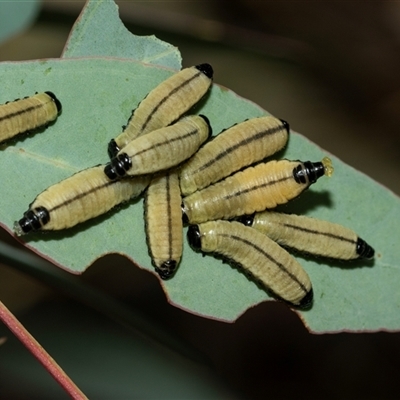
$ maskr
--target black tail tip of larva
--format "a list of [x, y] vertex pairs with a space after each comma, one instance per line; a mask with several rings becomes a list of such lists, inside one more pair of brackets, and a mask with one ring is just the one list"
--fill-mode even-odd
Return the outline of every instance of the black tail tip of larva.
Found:
[[300, 184], [311, 184], [315, 183], [318, 179], [326, 174], [326, 168], [323, 162], [315, 162], [307, 161], [299, 164], [293, 171], [293, 175], [296, 182]]
[[49, 91], [44, 92], [53, 100], [56, 106], [58, 114], [62, 111], [62, 105], [60, 101], [58, 99], [53, 92]]
[[241, 223], [246, 226], [252, 227], [254, 220], [254, 215], [256, 214], [251, 214], [253, 215], [243, 215], [237, 218], [237, 221]]
[[307, 293], [301, 300], [297, 306], [297, 308], [301, 309], [302, 310], [306, 310], [311, 308], [313, 303], [313, 297], [314, 297], [313, 293], [313, 289], [311, 288]]
[[211, 124], [209, 120], [205, 115], [201, 114], [199, 116], [204, 119], [204, 120], [208, 126], [209, 131], [208, 133], [208, 137], [211, 137], [212, 133], [212, 128]]
[[201, 237], [200, 230], [198, 225], [190, 225], [187, 232], [187, 237], [189, 244], [192, 248], [194, 250], [201, 250]]
[[161, 279], [166, 280], [172, 278], [176, 271], [177, 263], [177, 261], [172, 259], [164, 262], [158, 267], [155, 268], [156, 272], [157, 272]]
[[323, 163], [321, 162], [307, 162], [307, 177], [308, 175], [310, 183], [315, 183], [319, 178], [325, 175], [325, 167]]
[[104, 167], [104, 172], [106, 175], [110, 180], [114, 180], [117, 179], [117, 175], [113, 166], [110, 161], [110, 163], [106, 164], [105, 169]]
[[187, 225], [189, 223], [189, 219], [187, 213], [186, 214], [186, 209], [184, 204], [182, 201], [181, 205], [182, 215], [182, 221], [184, 225]]
[[105, 166], [104, 171], [107, 176], [110, 180], [114, 180], [118, 178], [118, 177], [122, 177], [126, 175], [126, 173], [132, 166], [131, 160], [129, 156], [125, 153], [121, 153], [115, 157]]
[[290, 133], [290, 126], [288, 122], [282, 119], [279, 120], [282, 122], [282, 123], [284, 127], [288, 134]]
[[213, 77], [213, 73], [214, 73], [213, 69], [211, 65], [207, 63], [205, 63], [197, 65], [194, 67], [206, 75], [208, 78], [212, 79]]
[[111, 139], [108, 145], [108, 154], [110, 158], [111, 159], [115, 157], [120, 150], [120, 149], [115, 140], [113, 139]]
[[26, 234], [32, 231], [36, 231], [40, 229], [50, 221], [50, 217], [49, 213], [46, 208], [42, 207], [38, 207], [34, 209], [25, 212], [23, 218], [18, 221], [14, 222], [14, 231], [17, 236], [21, 236]]
[[373, 258], [375, 254], [375, 250], [367, 243], [362, 239], [358, 238], [356, 247], [356, 251], [359, 256], [359, 258], [366, 259], [371, 259]]

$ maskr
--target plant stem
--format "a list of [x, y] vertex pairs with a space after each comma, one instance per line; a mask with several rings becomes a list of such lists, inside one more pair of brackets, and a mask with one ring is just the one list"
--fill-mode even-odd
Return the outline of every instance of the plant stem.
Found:
[[0, 318], [13, 333], [26, 347], [37, 359], [53, 377], [70, 396], [74, 399], [88, 399], [85, 395], [66, 374], [56, 362], [36, 340], [25, 328], [4, 304], [0, 300]]

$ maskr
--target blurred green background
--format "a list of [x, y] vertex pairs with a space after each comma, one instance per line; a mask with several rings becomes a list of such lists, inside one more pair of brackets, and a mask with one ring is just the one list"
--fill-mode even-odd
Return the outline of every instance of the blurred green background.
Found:
[[[234, 324], [203, 319], [169, 305], [155, 277], [137, 268], [122, 257], [108, 256], [96, 262], [79, 280], [119, 299], [183, 338], [212, 362], [211, 369], [187, 360], [149, 342], [75, 301], [59, 291], [5, 265], [0, 264], [0, 299], [15, 312], [42, 344], [89, 396], [95, 398], [257, 398], [287, 399], [307, 397], [333, 399], [398, 398], [398, 387], [400, 344], [398, 333], [343, 333], [332, 335], [310, 335], [295, 314], [281, 303], [264, 303], [248, 311]], [[216, 82], [255, 102], [273, 114], [288, 121], [293, 129], [394, 191], [400, 193], [399, 167], [400, 87], [400, 3], [387, 1], [365, 2], [334, 2], [217, 0], [213, 1], [118, 1], [121, 18], [132, 33], [140, 35], [152, 34], [180, 48], [184, 66], [207, 62], [213, 65]], [[43, 1], [34, 22], [24, 31], [0, 44], [0, 61], [59, 57], [69, 33], [85, 2]], [[63, 394], [35, 361], [4, 328], [0, 330], [0, 336], [9, 336], [8, 341], [0, 347], [0, 398], [60, 398]], [[1, 239], [15, 247], [20, 248], [8, 234], [1, 232]], [[0, 6], [0, 24], [8, 18]]]

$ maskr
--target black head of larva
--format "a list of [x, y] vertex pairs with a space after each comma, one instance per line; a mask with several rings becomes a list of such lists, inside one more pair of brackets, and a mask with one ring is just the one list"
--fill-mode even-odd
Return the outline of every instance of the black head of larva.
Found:
[[290, 134], [290, 126], [288, 122], [282, 119], [279, 120], [282, 122], [282, 123], [288, 134], [289, 132]]
[[104, 171], [108, 178], [112, 180], [116, 179], [119, 177], [123, 177], [126, 173], [132, 166], [131, 160], [129, 156], [125, 153], [121, 153], [115, 157], [105, 166]]
[[297, 167], [293, 169], [293, 175], [296, 182], [300, 184], [308, 184], [306, 183], [312, 184], [316, 182], [319, 178], [325, 175], [325, 165], [321, 162], [313, 162], [307, 161], [298, 165]]
[[371, 246], [362, 239], [358, 237], [356, 247], [356, 251], [359, 256], [359, 258], [366, 259], [370, 259], [374, 257], [375, 251]]
[[115, 140], [113, 139], [112, 138], [108, 145], [108, 154], [110, 158], [111, 159], [112, 159], [117, 155], [120, 150], [120, 149]]
[[300, 302], [296, 307], [303, 310], [310, 309], [312, 305], [313, 301], [313, 289], [311, 288], [310, 290]]
[[206, 75], [208, 78], [212, 79], [213, 77], [213, 69], [211, 65], [207, 63], [203, 63], [205, 64], [199, 64], [194, 67]]
[[208, 126], [208, 130], [209, 130], [208, 134], [208, 138], [210, 138], [212, 134], [212, 128], [209, 120], [205, 115], [201, 114], [199, 116], [204, 119]]
[[50, 220], [50, 216], [46, 208], [42, 207], [38, 207], [28, 211], [24, 213], [24, 217], [14, 224], [14, 230], [18, 236], [26, 234], [30, 232], [39, 230], [42, 226], [47, 224]]
[[55, 104], [58, 112], [58, 115], [62, 110], [62, 105], [60, 101], [58, 99], [54, 94], [54, 93], [50, 91], [46, 91], [45, 93], [50, 97], [51, 97]]
[[187, 239], [192, 249], [196, 251], [201, 250], [201, 237], [200, 230], [198, 226], [199, 225], [190, 225], [187, 232]]
[[238, 218], [237, 221], [243, 224], [243, 225], [252, 227], [254, 220], [254, 214], [250, 215], [243, 215]]
[[169, 279], [174, 275], [176, 271], [177, 263], [175, 260], [167, 260], [159, 267], [154, 268], [159, 275], [161, 279], [165, 280]]
[[182, 201], [181, 205], [182, 215], [182, 221], [184, 225], [187, 225], [189, 223], [189, 219], [187, 215], [185, 207]]

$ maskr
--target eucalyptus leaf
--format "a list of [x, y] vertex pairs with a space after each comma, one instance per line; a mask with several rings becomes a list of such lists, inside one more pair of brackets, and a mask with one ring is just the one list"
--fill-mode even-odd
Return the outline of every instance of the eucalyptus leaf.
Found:
[[[11, 233], [13, 222], [21, 217], [37, 194], [49, 186], [84, 168], [108, 161], [106, 148], [109, 140], [121, 132], [132, 111], [151, 89], [175, 72], [164, 67], [129, 60], [133, 55], [118, 53], [119, 59], [92, 57], [97, 54], [110, 55], [103, 47], [104, 40], [93, 40], [96, 24], [102, 26], [104, 38], [111, 37], [120, 21], [115, 18], [110, 27], [96, 14], [108, 7], [115, 7], [111, 1], [90, 1], [79, 22], [75, 25], [64, 56], [82, 55], [90, 57], [0, 64], [3, 86], [0, 96], [0, 103], [39, 91], [52, 90], [63, 104], [63, 111], [56, 122], [46, 130], [17, 139], [0, 150], [0, 183], [3, 195], [0, 199], [0, 222]], [[395, 195], [331, 155], [336, 172], [332, 178], [322, 178], [298, 199], [291, 202], [280, 210], [305, 214], [345, 225], [353, 229], [377, 250], [375, 260], [371, 262], [341, 263], [295, 255], [310, 275], [314, 287], [315, 299], [313, 309], [298, 313], [309, 329], [316, 332], [354, 331], [361, 330], [400, 330], [400, 295], [397, 287], [400, 277], [398, 262], [400, 250], [396, 243], [400, 229], [397, 223], [400, 212], [400, 201]], [[49, 259], [57, 265], [74, 273], [81, 273], [98, 258], [107, 253], [123, 253], [137, 265], [154, 273], [146, 245], [142, 199], [138, 199], [105, 215], [66, 231], [33, 234], [22, 238], [27, 247]], [[232, 322], [247, 309], [271, 297], [236, 270], [210, 256], [203, 257], [193, 252], [185, 241], [182, 262], [173, 280], [159, 281], [171, 303], [192, 313]], [[204, 114], [209, 118], [215, 133], [245, 119], [268, 114], [263, 109], [227, 89], [214, 85], [207, 99], [197, 106], [194, 112]], [[275, 157], [317, 161], [329, 154], [300, 135], [292, 132], [288, 147]]]
[[[11, 232], [14, 220], [19, 219], [35, 196], [47, 187], [82, 169], [108, 160], [106, 148], [110, 139], [120, 132], [131, 111], [150, 90], [174, 72], [132, 61], [96, 58], [74, 59], [4, 63], [0, 65], [5, 84], [0, 98], [0, 102], [39, 91], [50, 90], [56, 93], [63, 105], [63, 112], [52, 126], [42, 132], [22, 138], [3, 148], [0, 154], [0, 184], [5, 195], [0, 197], [0, 218], [4, 227]], [[397, 264], [399, 250], [394, 238], [399, 237], [399, 228], [396, 222], [399, 212], [398, 197], [332, 156], [336, 174], [331, 178], [323, 178], [301, 197], [291, 203], [290, 210], [333, 221], [350, 227], [378, 250], [374, 263], [327, 263], [321, 259], [316, 261], [299, 257], [300, 261], [310, 275], [314, 286], [315, 300], [313, 309], [299, 314], [312, 331], [400, 329], [399, 313], [400, 297], [397, 285], [400, 273]], [[24, 237], [27, 246], [56, 264], [75, 273], [81, 273], [99, 257], [108, 253], [124, 254], [141, 267], [153, 271], [147, 249], [143, 219], [143, 207], [141, 198], [108, 214], [68, 230], [45, 234], [39, 233]], [[197, 314], [232, 322], [248, 308], [270, 297], [235, 269], [209, 256], [205, 258], [193, 252], [185, 242], [182, 262], [174, 279], [161, 283], [171, 303]], [[207, 115], [216, 133], [242, 120], [267, 114], [255, 104], [238, 96], [229, 90], [214, 85], [207, 100], [196, 112]], [[280, 157], [317, 161], [328, 154], [299, 135], [292, 133], [288, 147]]]
[[134, 35], [128, 31], [119, 18], [118, 7], [114, 1], [106, 0], [88, 0], [85, 6], [77, 20], [71, 32], [63, 52], [62, 57], [66, 58], [77, 57], [100, 56], [123, 58], [128, 58], [146, 63], [163, 66], [173, 69], [179, 70], [181, 67], [181, 56], [179, 51], [175, 46], [160, 40], [153, 35], [149, 36], [140, 36]]

